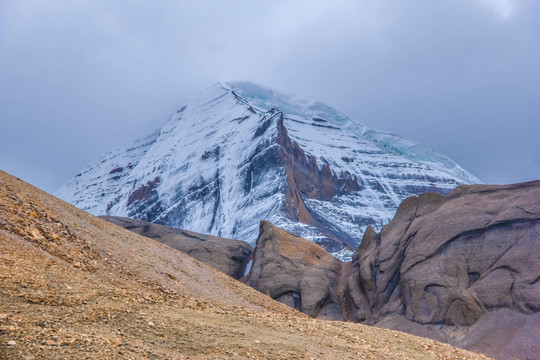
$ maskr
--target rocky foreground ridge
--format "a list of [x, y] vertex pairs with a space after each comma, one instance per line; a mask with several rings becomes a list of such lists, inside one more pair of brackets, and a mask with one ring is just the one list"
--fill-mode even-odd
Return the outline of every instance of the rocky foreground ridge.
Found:
[[243, 281], [265, 294], [313, 317], [358, 322], [399, 330], [435, 339], [501, 359], [540, 358], [540, 263], [537, 258], [540, 247], [540, 181], [526, 183], [503, 186], [473, 185], [459, 187], [447, 196], [430, 193], [406, 199], [400, 206], [393, 220], [378, 233], [368, 228], [350, 263], [341, 262], [314, 243], [262, 221], [250, 271]]
[[340, 262], [315, 245], [263, 222], [247, 284], [312, 316], [373, 324], [433, 338], [502, 359], [540, 358], [540, 263], [537, 258], [540, 247], [540, 181], [507, 186], [460, 186], [448, 196], [430, 193], [407, 199], [400, 206], [395, 217], [379, 234], [369, 228], [351, 263]]
[[310, 318], [265, 296], [243, 284], [172, 248], [99, 219], [0, 171], [0, 359], [281, 359], [482, 359], [486, 357], [431, 340], [393, 331], [350, 323], [326, 322]]

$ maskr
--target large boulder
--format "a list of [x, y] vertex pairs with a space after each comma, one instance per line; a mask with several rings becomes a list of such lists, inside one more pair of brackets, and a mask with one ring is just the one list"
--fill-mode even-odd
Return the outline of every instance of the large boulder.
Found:
[[102, 216], [101, 218], [141, 235], [151, 238], [183, 252], [215, 268], [236, 279], [240, 279], [244, 276], [247, 266], [253, 254], [253, 248], [247, 243], [242, 241], [201, 234], [185, 230], [172, 228], [165, 226], [129, 218], [109, 216]]

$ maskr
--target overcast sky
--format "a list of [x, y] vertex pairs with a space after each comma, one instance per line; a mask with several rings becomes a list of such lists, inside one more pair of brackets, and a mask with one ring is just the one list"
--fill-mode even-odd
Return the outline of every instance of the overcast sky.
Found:
[[486, 183], [508, 183], [540, 179], [540, 0], [450, 0], [252, 1], [152, 1], [72, 0], [58, 1], [0, 0], [0, 168], [50, 192], [54, 191], [100, 153], [144, 135], [163, 124], [185, 99], [197, 93], [210, 83], [221, 80], [248, 80], [284, 92], [322, 101], [369, 127], [393, 132], [426, 145], [449, 156]]

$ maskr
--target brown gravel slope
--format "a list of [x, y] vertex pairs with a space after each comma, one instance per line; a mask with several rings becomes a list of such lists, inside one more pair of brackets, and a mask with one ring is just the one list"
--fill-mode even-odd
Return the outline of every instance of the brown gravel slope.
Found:
[[476, 359], [485, 357], [429, 340], [397, 332], [348, 323], [330, 322], [312, 319], [277, 302], [178, 251], [144, 237], [137, 235], [77, 209], [7, 174], [0, 172], [0, 359], [395, 359]]

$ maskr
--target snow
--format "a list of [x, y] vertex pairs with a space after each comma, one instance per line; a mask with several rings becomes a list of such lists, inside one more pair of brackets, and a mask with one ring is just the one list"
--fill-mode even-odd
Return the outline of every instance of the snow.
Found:
[[[96, 215], [128, 216], [213, 235], [239, 239], [254, 244], [257, 238], [259, 221], [265, 219], [280, 227], [317, 242], [324, 238], [320, 228], [292, 221], [282, 210], [287, 188], [283, 166], [279, 163], [278, 122], [281, 117], [291, 139], [299, 144], [307, 155], [314, 156], [320, 168], [326, 162], [339, 178], [356, 176], [361, 186], [359, 191], [344, 192], [327, 201], [304, 198], [306, 205], [314, 215], [325, 219], [327, 227], [355, 245], [359, 244], [367, 225], [378, 230], [392, 218], [397, 207], [406, 197], [426, 191], [450, 192], [456, 185], [480, 181], [447, 157], [394, 134], [369, 129], [322, 103], [293, 97], [247, 82], [216, 83], [181, 108], [161, 130], [131, 145], [105, 153], [83, 168], [80, 175], [73, 178], [57, 191], [56, 195], [82, 209]], [[151, 191], [153, 195], [146, 200], [129, 202], [130, 194], [153, 181], [160, 178]], [[350, 251], [343, 249], [334, 255], [343, 259], [350, 259]]]
[[[158, 135], [158, 131], [148, 136], [138, 140], [133, 144], [127, 147], [121, 147], [105, 153], [100, 156], [82, 169], [81, 172], [60, 188], [55, 194], [64, 200], [80, 208], [93, 214], [100, 215], [107, 214], [107, 206], [114, 202], [123, 181], [129, 174], [137, 164], [146, 152], [155, 142]], [[114, 170], [122, 167], [121, 171], [113, 172]]]
[[244, 277], [247, 276], [248, 276], [252, 266], [253, 260], [250, 260], [247, 265], [244, 273]]

